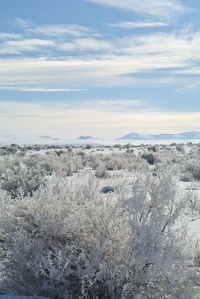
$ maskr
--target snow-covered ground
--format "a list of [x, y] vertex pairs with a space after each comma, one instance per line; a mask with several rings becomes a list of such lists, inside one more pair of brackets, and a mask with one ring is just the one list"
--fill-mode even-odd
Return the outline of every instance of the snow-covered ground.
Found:
[[[16, 269], [8, 268], [19, 273], [13, 277], [14, 284], [20, 284], [21, 295], [29, 293], [28, 286], [23, 285], [23, 280], [35, 283], [35, 278], [27, 276], [34, 263], [35, 276], [41, 277], [45, 280], [38, 294], [44, 294], [42, 288], [46, 287], [45, 295], [49, 295], [47, 286], [51, 278], [54, 291], [58, 292], [57, 282], [63, 279], [63, 264], [68, 258], [64, 249], [62, 238], [66, 235], [68, 240], [75, 236], [76, 245], [69, 254], [77, 256], [82, 251], [82, 247], [76, 251], [78, 246], [84, 246], [88, 245], [87, 252], [98, 243], [101, 248], [96, 248], [90, 257], [90, 263], [86, 263], [84, 267], [88, 268], [87, 276], [81, 269], [84, 279], [90, 277], [87, 283], [92, 280], [94, 285], [102, 277], [102, 273], [97, 272], [90, 276], [95, 269], [103, 266], [102, 270], [108, 275], [111, 267], [120, 280], [118, 268], [123, 272], [127, 265], [127, 261], [122, 259], [127, 253], [127, 259], [132, 257], [131, 252], [139, 250], [136, 255], [135, 262], [141, 258], [141, 272], [145, 269], [148, 259], [154, 258], [154, 253], [159, 260], [162, 250], [167, 250], [166, 257], [170, 254], [174, 255], [172, 248], [162, 244], [164, 240], [159, 238], [159, 231], [167, 214], [173, 224], [168, 238], [174, 238], [173, 233], [176, 229], [176, 225], [187, 224], [182, 240], [176, 239], [189, 248], [189, 254], [196, 254], [192, 251], [200, 238], [200, 143], [191, 143], [155, 144], [127, 144], [127, 139], [125, 145], [71, 146], [40, 146], [18, 147], [14, 145], [0, 148], [0, 198], [1, 202], [0, 245], [4, 243], [4, 234], [6, 229], [9, 250], [18, 257], [13, 260], [16, 264]], [[42, 248], [48, 248], [48, 260], [43, 252], [40, 258], [37, 252]], [[185, 199], [181, 213], [176, 215], [180, 199]], [[25, 298], [6, 295], [1, 299], [25, 299]], [[134, 245], [138, 238], [139, 242], [137, 247], [125, 249], [124, 246]], [[106, 246], [111, 246], [111, 255], [106, 251], [102, 253]], [[144, 224], [142, 232], [137, 231], [141, 224], [143, 218]], [[191, 239], [188, 245], [186, 236], [187, 231]], [[79, 257], [81, 263], [85, 257], [84, 252]], [[121, 262], [115, 267], [112, 263], [112, 257], [116, 263]], [[77, 266], [70, 270], [75, 275]], [[37, 287], [33, 286], [34, 294], [37, 293]], [[121, 250], [124, 254], [115, 256]], [[173, 221], [173, 217], [178, 217], [177, 222]], [[130, 219], [132, 219], [131, 229], [129, 230]], [[52, 237], [50, 248], [48, 239]], [[169, 263], [174, 263], [169, 255]], [[97, 263], [93, 268], [89, 265], [93, 263]], [[94, 223], [93, 232], [90, 223]], [[116, 251], [114, 243], [118, 242]], [[160, 245], [162, 249], [157, 256]], [[124, 261], [123, 269], [119, 268]], [[128, 202], [131, 206], [126, 210]], [[131, 242], [128, 238], [133, 234]], [[144, 257], [140, 257], [143, 249]], [[150, 252], [151, 242], [154, 242]], [[113, 279], [112, 286], [117, 281]], [[19, 290], [14, 292], [16, 294], [20, 294]], [[170, 246], [177, 246], [172, 242]], [[117, 208], [121, 209], [119, 215]], [[28, 241], [24, 242], [26, 236]], [[14, 239], [13, 248], [11, 245]], [[174, 279], [173, 274], [170, 279]]]
[[0, 295], [0, 299], [50, 299], [46, 297], [36, 296], [22, 296], [8, 295]]

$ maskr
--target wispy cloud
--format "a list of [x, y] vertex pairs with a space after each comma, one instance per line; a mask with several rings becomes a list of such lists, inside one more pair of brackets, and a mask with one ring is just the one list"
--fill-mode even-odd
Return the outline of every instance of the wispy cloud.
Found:
[[197, 61], [197, 66], [192, 66], [189, 68], [179, 69], [171, 71], [172, 74], [181, 75], [200, 75], [200, 68], [198, 67], [198, 63]]
[[139, 35], [135, 36], [128, 36], [122, 38], [118, 41], [121, 45], [119, 50], [127, 53], [141, 53], [148, 54], [152, 53], [161, 55], [165, 55], [164, 52], [178, 58], [179, 57], [191, 59], [200, 59], [200, 53], [198, 49], [200, 48], [200, 32], [189, 34], [175, 33], [163, 33], [159, 32], [159, 33]]
[[100, 38], [100, 34], [95, 33], [92, 29], [82, 26], [75, 24], [55, 24], [37, 25], [28, 20], [17, 18], [15, 21], [15, 25], [21, 27], [21, 34], [11, 33], [0, 33], [0, 54], [21, 54], [27, 52], [41, 52], [39, 53], [41, 56], [42, 51], [48, 49], [50, 53], [54, 56], [55, 51], [61, 51], [65, 52], [72, 51], [105, 51], [112, 47], [111, 42], [101, 39]]
[[45, 37], [49, 37], [56, 38], [69, 36], [76, 37], [80, 37], [85, 36], [90, 33], [91, 35], [91, 29], [87, 27], [76, 24], [47, 24], [37, 25], [31, 21], [30, 20], [24, 19], [17, 17], [14, 22], [15, 26], [20, 27], [23, 31], [24, 29], [24, 34], [35, 35]]
[[73, 89], [67, 88], [69, 89], [65, 88], [22, 88], [17, 90], [20, 90], [18, 91], [33, 92], [51, 92], [49, 93], [54, 92], [70, 92], [85, 91], [84, 89]]
[[120, 9], [127, 10], [127, 11], [141, 14], [148, 15], [159, 18], [160, 19], [168, 19], [175, 15], [185, 13], [189, 11], [190, 11], [190, 9], [184, 6], [181, 2], [182, 1], [174, 0], [122, 0], [84, 0], [86, 1], [113, 7]]
[[107, 100], [97, 100], [93, 102], [99, 106], [106, 107], [113, 107], [115, 105], [123, 106], [127, 107], [129, 106], [140, 107], [145, 105], [146, 107], [146, 101], [133, 99], [128, 100], [126, 99], [115, 99], [109, 100], [109, 99]]
[[79, 49], [84, 50], [82, 49], [89, 50], [95, 50], [99, 51], [104, 50], [108, 50], [112, 49], [112, 43], [108, 41], [102, 40], [91, 38], [81, 38], [83, 39], [79, 39], [75, 40], [75, 43]]
[[[25, 58], [19, 59], [0, 60], [0, 85], [6, 86], [7, 84], [17, 86], [38, 85], [42, 82], [48, 86], [56, 89], [58, 85], [65, 89], [66, 85], [71, 88], [87, 88], [93, 86], [119, 85], [119, 86], [124, 84], [123, 79], [119, 76], [128, 76], [133, 73], [137, 74], [141, 72], [149, 72], [155, 70], [187, 66], [188, 64], [187, 59], [181, 55], [180, 57], [169, 56], [165, 54], [161, 56], [157, 55], [140, 56], [120, 55], [101, 56], [99, 59], [95, 58], [85, 59], [66, 58], [61, 60], [57, 59], [38, 58], [26, 59]], [[130, 85], [134, 85], [134, 79], [131, 75], [129, 83]], [[119, 80], [115, 81], [115, 77], [119, 77]], [[139, 81], [143, 84], [144, 78]], [[139, 83], [137, 79], [136, 83]]]
[[61, 37], [66, 36], [81, 37], [87, 35], [90, 31], [90, 29], [86, 27], [75, 24], [54, 25], [50, 25], [46, 24], [48, 25], [37, 26], [33, 26], [33, 27], [28, 29], [28, 32], [43, 36], [54, 37]]
[[[0, 60], [0, 88], [4, 87], [18, 89], [23, 86], [23, 91], [33, 91], [38, 89], [42, 92], [52, 89], [51, 92], [62, 90], [78, 90], [98, 86], [140, 86], [143, 84], [173, 84], [184, 75], [199, 74], [200, 51], [200, 32], [177, 31], [172, 33], [160, 32], [156, 32], [148, 34], [142, 34], [128, 35], [121, 37], [106, 37], [95, 36], [95, 32], [88, 28], [77, 25], [47, 25], [41, 26], [31, 25], [24, 29], [20, 35], [2, 33], [2, 37], [8, 38], [0, 41], [0, 54], [6, 55], [7, 54], [11, 55]], [[159, 26], [164, 26], [168, 23], [160, 22], [123, 22], [117, 24], [120, 26]], [[150, 76], [154, 73], [157, 72], [157, 76]], [[41, 81], [45, 88], [41, 87]], [[18, 54], [21, 58], [16, 58]], [[143, 77], [144, 72], [147, 75]]]
[[34, 25], [33, 22], [29, 21], [31, 20], [23, 19], [18, 17], [17, 19], [16, 17], [14, 24], [18, 27], [23, 28], [27, 28]]
[[126, 22], [113, 23], [107, 24], [107, 26], [121, 28], [127, 29], [140, 28], [144, 28], [161, 27], [168, 26], [168, 24], [163, 22], [130, 22], [126, 21]]
[[9, 33], [0, 33], [0, 41], [3, 40], [10, 40], [10, 39], [12, 40], [15, 39], [13, 40], [21, 38], [23, 36], [21, 34]]
[[105, 100], [93, 100], [88, 102], [84, 102], [84, 107], [100, 110], [113, 112], [122, 111], [128, 113], [130, 113], [138, 111], [156, 111], [160, 110], [160, 108], [153, 105], [149, 101], [145, 100], [131, 99], [109, 99]]
[[[143, 38], [135, 47], [129, 42], [123, 40], [121, 48], [117, 49], [118, 54], [94, 56], [90, 54], [88, 57], [63, 57], [59, 59], [42, 57], [38, 58], [5, 59], [0, 60], [0, 85], [29, 86], [40, 85], [42, 80], [43, 84], [52, 88], [74, 88], [87, 88], [93, 86], [113, 86], [126, 84], [133, 85], [135, 79], [133, 73], [137, 78], [137, 74], [162, 70], [166, 73], [174, 68], [186, 69], [194, 67], [195, 60], [197, 61], [200, 57], [197, 45], [200, 41], [198, 38], [196, 42], [181, 40], [169, 37], [165, 40], [158, 37], [153, 36], [150, 38]], [[136, 79], [136, 84], [144, 84], [144, 78]], [[164, 41], [159, 50], [159, 40]], [[148, 77], [152, 84], [155, 78]], [[150, 42], [155, 39], [153, 44]], [[179, 48], [176, 47], [179, 43]]]
[[86, 91], [86, 89], [80, 89], [62, 88], [49, 88], [35, 87], [29, 88], [29, 87], [11, 86], [7, 85], [9, 86], [0, 86], [0, 90], [10, 90], [26, 92], [42, 92], [47, 93], [64, 92], [71, 92]]
[[100, 39], [92, 38], [80, 38], [78, 39], [74, 39], [73, 41], [69, 42], [65, 42], [60, 44], [59, 47], [60, 50], [68, 52], [69, 51], [89, 51], [94, 52], [92, 51], [103, 52], [111, 52], [114, 50], [112, 42]]
[[22, 39], [20, 40], [11, 40], [7, 41], [0, 45], [0, 54], [20, 54], [23, 52], [31, 52], [38, 51], [45, 47], [50, 47], [54, 46], [54, 42], [49, 40], [39, 39]]
[[190, 84], [188, 84], [180, 88], [177, 88], [176, 91], [181, 94], [184, 94], [192, 92], [198, 90], [200, 90], [200, 82], [199, 80], [196, 82], [194, 82]]

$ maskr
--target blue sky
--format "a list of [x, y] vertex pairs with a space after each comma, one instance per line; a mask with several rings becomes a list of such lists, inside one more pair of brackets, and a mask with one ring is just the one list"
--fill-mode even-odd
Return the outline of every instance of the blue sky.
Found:
[[200, 130], [200, 2], [195, 0], [185, 1], [163, 0], [43, 0], [1, 0], [0, 5], [0, 122], [1, 134], [25, 134], [46, 135], [71, 138], [84, 134], [108, 138], [114, 138], [130, 132], [149, 133], [174, 132]]

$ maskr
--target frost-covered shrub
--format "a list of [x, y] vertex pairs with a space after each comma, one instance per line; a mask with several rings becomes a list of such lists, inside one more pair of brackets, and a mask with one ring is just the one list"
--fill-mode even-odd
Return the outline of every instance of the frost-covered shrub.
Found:
[[148, 151], [157, 152], [157, 147], [155, 146], [148, 146], [147, 150], [148, 148]]
[[88, 143], [85, 147], [85, 149], [89, 150], [90, 149], [93, 147], [89, 144]]
[[28, 196], [28, 195], [32, 196], [34, 192], [44, 185], [45, 179], [44, 175], [41, 170], [36, 161], [26, 160], [12, 159], [12, 158], [2, 162], [1, 164], [0, 183], [0, 189], [4, 190], [13, 198], [24, 196]]
[[0, 149], [0, 156], [6, 156], [7, 153], [6, 152], [4, 149]]
[[96, 177], [101, 179], [106, 178], [109, 176], [108, 172], [105, 167], [104, 165], [101, 165], [96, 169], [95, 174]]
[[107, 158], [105, 162], [106, 168], [107, 170], [111, 171], [116, 170], [120, 170], [126, 167], [125, 166], [124, 164], [123, 166], [123, 159], [120, 159], [120, 156], [116, 155], [113, 154], [112, 156], [108, 157]]
[[41, 161], [40, 163], [41, 169], [46, 170], [46, 171], [48, 175], [53, 175], [51, 174], [56, 173], [59, 175], [64, 177], [67, 176], [72, 176], [73, 174], [78, 172], [83, 169], [84, 165], [84, 157], [78, 154], [71, 152], [59, 151], [55, 151], [57, 152], [50, 153], [46, 156], [43, 156]]
[[184, 174], [183, 175], [183, 179], [185, 176], [188, 180], [189, 181], [194, 181], [192, 180], [200, 181], [200, 164], [198, 160], [192, 159], [194, 160], [192, 160], [188, 162], [187, 163], [184, 169], [183, 170]]
[[198, 195], [195, 193], [191, 191], [193, 190], [189, 190], [191, 194], [188, 202], [188, 205], [192, 212], [193, 213], [197, 214], [196, 213], [196, 212], [199, 213], [200, 216], [200, 201]]
[[196, 166], [193, 172], [193, 175], [194, 179], [199, 181], [200, 179], [200, 164]]
[[90, 154], [87, 158], [86, 166], [87, 165], [90, 167], [95, 170], [99, 168], [103, 168], [104, 167], [107, 171], [124, 170], [134, 171], [137, 170], [145, 170], [143, 171], [147, 173], [148, 167], [144, 161], [144, 160], [139, 157], [138, 157], [133, 153], [129, 151], [130, 152], [124, 153], [112, 153], [108, 155], [99, 154], [91, 155]]
[[0, 244], [2, 253], [3, 275], [4, 279], [3, 284], [4, 290], [15, 293], [29, 295], [44, 295], [53, 298], [114, 298], [194, 298], [196, 275], [196, 270], [191, 253], [191, 244], [187, 244], [186, 230], [180, 225], [178, 220], [181, 215], [184, 202], [181, 198], [177, 197], [175, 185], [171, 177], [158, 174], [156, 178], [149, 176], [141, 176], [130, 184], [125, 184], [112, 193], [102, 194], [100, 190], [99, 180], [92, 175], [87, 173], [67, 178], [52, 177], [46, 187], [35, 192], [32, 197], [12, 200], [1, 195], [0, 230], [3, 236]]

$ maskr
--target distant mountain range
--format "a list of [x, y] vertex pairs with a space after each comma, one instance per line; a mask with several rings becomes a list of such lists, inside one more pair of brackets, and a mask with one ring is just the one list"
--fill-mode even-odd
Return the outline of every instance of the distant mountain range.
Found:
[[56, 136], [44, 135], [34, 135], [30, 136], [29, 134], [25, 135], [0, 135], [0, 145], [6, 145], [14, 143], [21, 145], [26, 144], [80, 144], [84, 145], [90, 144], [94, 145], [101, 144], [113, 144], [120, 143], [118, 144], [134, 143], [138, 144], [143, 143], [158, 143], [169, 144], [173, 142], [190, 142], [188, 141], [200, 142], [200, 131], [193, 131], [189, 132], [185, 132], [173, 134], [146, 134], [132, 133], [128, 134], [116, 139], [112, 138], [108, 139], [103, 139], [97, 138], [87, 135], [82, 135], [75, 139], [67, 139], [67, 136], [63, 136], [60, 138]]
[[43, 135], [45, 136], [40, 136], [40, 138], [45, 139], [46, 139], [49, 140], [47, 139], [54, 141], [58, 141], [62, 139], [56, 138], [49, 136]]
[[[128, 134], [114, 140], [185, 140], [200, 139], [200, 132], [196, 131], [191, 131], [193, 132], [186, 132], [174, 134], [146, 134], [132, 133]], [[77, 140], [83, 141], [87, 141], [98, 140], [98, 139], [91, 136], [86, 135], [82, 135], [77, 138]]]
[[192, 132], [186, 132], [175, 134], [164, 134], [150, 135], [134, 133], [131, 133], [120, 138], [117, 139], [120, 140], [185, 140], [196, 139], [200, 139], [200, 132], [194, 131]]
[[81, 140], [95, 140], [96, 138], [91, 137], [93, 136], [86, 136], [82, 135], [84, 136], [80, 136], [76, 139]]

